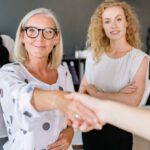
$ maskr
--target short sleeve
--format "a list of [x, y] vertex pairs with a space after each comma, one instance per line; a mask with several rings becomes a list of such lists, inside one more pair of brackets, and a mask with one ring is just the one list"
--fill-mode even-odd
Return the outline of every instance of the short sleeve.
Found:
[[142, 62], [145, 57], [148, 57], [149, 60], [149, 56], [145, 53], [140, 50], [136, 49], [133, 51], [131, 58], [132, 57], [131, 61], [132, 60], [131, 64], [130, 77], [130, 81], [132, 81], [136, 74], [138, 70], [139, 69]]

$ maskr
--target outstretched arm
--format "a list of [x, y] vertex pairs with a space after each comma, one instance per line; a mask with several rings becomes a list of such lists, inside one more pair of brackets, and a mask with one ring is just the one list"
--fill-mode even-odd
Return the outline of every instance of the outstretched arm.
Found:
[[[105, 123], [109, 123], [123, 129], [136, 134], [140, 136], [149, 140], [150, 140], [150, 111], [146, 109], [137, 108], [123, 104], [111, 101], [103, 101], [96, 98], [95, 98], [82, 94], [73, 93], [67, 96], [70, 99], [74, 99], [81, 102], [84, 105], [90, 109], [95, 112], [99, 119], [99, 121], [103, 126]], [[92, 128], [88, 127], [86, 129], [82, 129], [82, 130], [87, 131]]]
[[97, 116], [90, 110], [80, 103], [79, 101], [71, 100], [66, 99], [65, 96], [68, 93], [66, 92], [55, 90], [50, 90], [34, 89], [32, 98], [31, 102], [33, 107], [38, 111], [46, 111], [54, 109], [58, 109], [64, 113], [67, 117], [72, 119], [72, 121], [77, 120], [78, 124], [79, 123], [77, 117], [76, 119], [76, 114], [80, 115], [82, 119], [82, 120], [79, 121], [81, 122], [85, 120], [86, 120], [88, 124], [92, 124], [94, 122], [98, 122]]

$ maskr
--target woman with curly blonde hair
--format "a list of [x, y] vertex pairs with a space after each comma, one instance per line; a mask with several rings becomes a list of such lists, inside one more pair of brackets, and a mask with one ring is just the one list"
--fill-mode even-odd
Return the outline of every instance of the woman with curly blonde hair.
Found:
[[[82, 80], [80, 87], [80, 92], [85, 93], [98, 98], [105, 100], [109, 99], [113, 101], [117, 101], [123, 103], [134, 106], [138, 106], [144, 104], [144, 102], [142, 99], [144, 92], [147, 87], [148, 77], [148, 57], [145, 53], [140, 50], [141, 46], [141, 43], [139, 35], [139, 25], [138, 20], [135, 13], [133, 9], [130, 5], [123, 1], [122, 2], [109, 0], [104, 2], [100, 4], [96, 10], [91, 18], [91, 22], [89, 26], [87, 38], [87, 46], [90, 50], [89, 54], [86, 61], [86, 65], [85, 74]], [[102, 131], [96, 131], [96, 130], [83, 134], [84, 150], [92, 150], [90, 149], [99, 150], [132, 150], [132, 135], [129, 133], [110, 125], [105, 125]]]
[[110, 41], [108, 37], [107, 37], [103, 28], [102, 15], [106, 8], [107, 9], [109, 7], [118, 6], [122, 8], [124, 12], [124, 14], [128, 23], [128, 25], [126, 29], [126, 39], [130, 45], [136, 48], [141, 48], [141, 42], [139, 34], [139, 22], [135, 13], [133, 9], [130, 5], [125, 2], [121, 2], [109, 1], [107, 2], [105, 2], [100, 5], [99, 5], [94, 14], [91, 18], [91, 22], [88, 30], [87, 41], [87, 47], [89, 47], [92, 49], [94, 56], [94, 57], [97, 61], [99, 57], [105, 50], [106, 52], [108, 45], [109, 47]]

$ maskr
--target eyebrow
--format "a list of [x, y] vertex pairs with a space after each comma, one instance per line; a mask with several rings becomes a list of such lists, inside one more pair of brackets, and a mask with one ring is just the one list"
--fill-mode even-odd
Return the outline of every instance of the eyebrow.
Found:
[[[118, 14], [120, 15], [115, 16], [115, 18], [122, 17], [122, 15]], [[109, 20], [111, 18], [102, 18], [105, 20]]]

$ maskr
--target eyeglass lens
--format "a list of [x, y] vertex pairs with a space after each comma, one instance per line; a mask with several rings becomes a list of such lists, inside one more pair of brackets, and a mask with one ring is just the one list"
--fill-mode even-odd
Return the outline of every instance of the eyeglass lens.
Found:
[[51, 28], [47, 28], [41, 29], [34, 27], [25, 27], [25, 29], [27, 36], [31, 38], [36, 38], [39, 34], [41, 30], [42, 32], [42, 34], [45, 39], [49, 39], [48, 40], [53, 38], [57, 33], [56, 29]]

